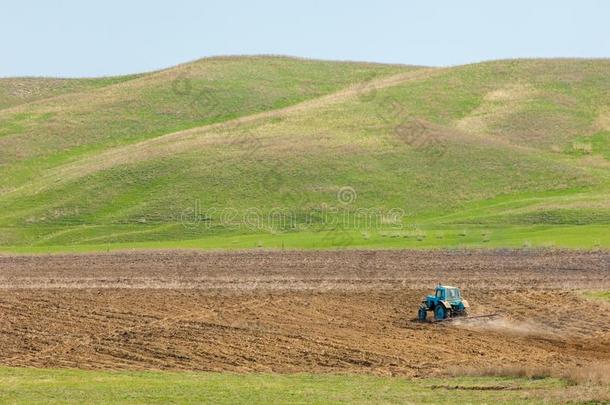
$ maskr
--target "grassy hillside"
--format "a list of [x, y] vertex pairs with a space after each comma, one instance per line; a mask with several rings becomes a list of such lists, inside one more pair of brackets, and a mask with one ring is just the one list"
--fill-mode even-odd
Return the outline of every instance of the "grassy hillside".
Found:
[[610, 246], [610, 60], [532, 60], [502, 61], [439, 69], [313, 61], [268, 57], [207, 59], [89, 91], [82, 91], [0, 110], [0, 161], [4, 175], [0, 182], [0, 244], [8, 249], [33, 251], [121, 247], [194, 246], [198, 247], [471, 246]]
[[182, 403], [244, 404], [267, 403], [347, 403], [351, 404], [372, 403], [435, 403], [444, 402], [475, 403], [521, 403], [525, 401], [537, 403], [604, 400], [607, 396], [607, 387], [568, 385], [565, 381], [553, 378], [535, 379], [504, 377], [468, 377], [415, 380], [387, 377], [295, 374], [289, 375], [258, 374], [143, 372], [101, 372], [68, 370], [16, 369], [6, 368], [0, 370], [0, 401], [8, 403], [88, 403], [92, 404], [105, 403]]
[[28, 77], [20, 78], [0, 78], [0, 109], [4, 109], [69, 93], [84, 92], [137, 78], [140, 75], [130, 75], [127, 76], [86, 79], [67, 79], [45, 78]]

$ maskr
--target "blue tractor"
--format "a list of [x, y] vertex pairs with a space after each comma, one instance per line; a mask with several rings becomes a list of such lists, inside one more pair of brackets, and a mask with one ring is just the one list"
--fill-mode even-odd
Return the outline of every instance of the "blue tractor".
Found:
[[421, 321], [426, 321], [428, 311], [432, 311], [434, 315], [434, 320], [439, 321], [460, 316], [466, 316], [469, 306], [467, 301], [461, 297], [461, 293], [459, 288], [450, 286], [444, 286], [439, 284], [436, 288], [434, 295], [429, 295], [423, 300], [418, 312], [418, 319]]

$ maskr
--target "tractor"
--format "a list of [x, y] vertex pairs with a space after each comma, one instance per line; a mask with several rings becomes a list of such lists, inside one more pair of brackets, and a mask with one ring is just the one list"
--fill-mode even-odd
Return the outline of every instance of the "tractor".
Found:
[[441, 321], [450, 318], [461, 316], [466, 316], [469, 306], [468, 302], [464, 299], [462, 299], [460, 289], [456, 287], [446, 286], [439, 284], [435, 289], [435, 295], [429, 295], [423, 300], [418, 312], [418, 319], [421, 321], [426, 321], [428, 311], [433, 311], [435, 321]]

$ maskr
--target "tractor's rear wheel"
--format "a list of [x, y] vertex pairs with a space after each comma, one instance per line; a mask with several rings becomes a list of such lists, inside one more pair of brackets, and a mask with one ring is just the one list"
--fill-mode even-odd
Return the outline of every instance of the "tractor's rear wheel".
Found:
[[421, 321], [426, 321], [427, 315], [427, 309], [421, 306], [418, 312], [418, 319]]
[[445, 319], [446, 315], [446, 311], [444, 307], [441, 305], [437, 305], [434, 312], [435, 314], [435, 319], [437, 320], [441, 320]]

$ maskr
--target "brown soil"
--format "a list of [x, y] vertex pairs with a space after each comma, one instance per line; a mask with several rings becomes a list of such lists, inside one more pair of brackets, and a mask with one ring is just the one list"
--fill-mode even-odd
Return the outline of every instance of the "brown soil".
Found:
[[[579, 289], [610, 290], [610, 252], [537, 251], [433, 252], [393, 251], [267, 252], [204, 253], [167, 251], [163, 252], [130, 252], [92, 255], [0, 256], [0, 364], [18, 366], [123, 369], [171, 369], [294, 372], [360, 372], [414, 376], [437, 374], [449, 368], [523, 365], [560, 368], [596, 362], [610, 362], [610, 304], [584, 299]], [[420, 301], [440, 281], [461, 286], [474, 314], [502, 312], [497, 319], [424, 324], [413, 321]]]

